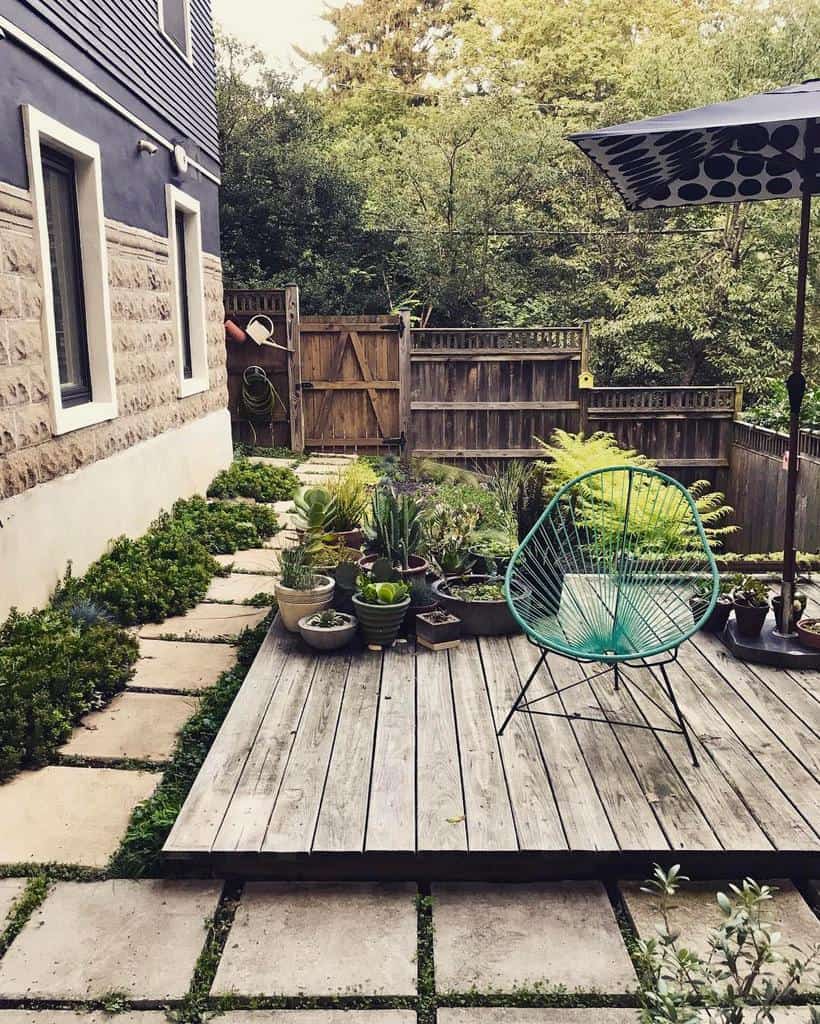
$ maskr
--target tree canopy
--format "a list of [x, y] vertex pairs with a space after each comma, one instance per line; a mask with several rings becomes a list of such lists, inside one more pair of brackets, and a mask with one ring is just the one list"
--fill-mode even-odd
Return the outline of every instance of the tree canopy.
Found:
[[[540, 0], [349, 0], [326, 14], [334, 35], [321, 52], [309, 56], [323, 76], [319, 88], [298, 90], [292, 81], [265, 65], [264, 57], [228, 38], [219, 38], [218, 102], [223, 154], [222, 218], [226, 281], [247, 287], [297, 280], [308, 312], [375, 312], [407, 305], [429, 325], [534, 325], [592, 321], [594, 368], [601, 383], [707, 383], [741, 380], [754, 389], [765, 376], [781, 376], [791, 347], [799, 203], [784, 200], [634, 214], [627, 212], [605, 178], [564, 137], [570, 132], [744, 95], [820, 75], [820, 0]], [[810, 372], [818, 370], [818, 291], [811, 287], [807, 336]]]

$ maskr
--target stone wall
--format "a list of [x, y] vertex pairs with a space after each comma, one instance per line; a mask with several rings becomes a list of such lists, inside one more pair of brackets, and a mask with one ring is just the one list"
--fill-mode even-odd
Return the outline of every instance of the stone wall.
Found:
[[227, 401], [221, 270], [219, 259], [206, 253], [204, 266], [210, 390], [187, 398], [178, 398], [177, 343], [171, 316], [171, 277], [167, 239], [111, 221], [106, 222], [114, 357], [119, 413], [117, 419], [59, 436], [51, 435], [41, 322], [41, 290], [37, 273], [31, 205], [27, 192], [0, 183], [0, 499], [7, 498], [103, 459], [142, 441], [226, 407]]

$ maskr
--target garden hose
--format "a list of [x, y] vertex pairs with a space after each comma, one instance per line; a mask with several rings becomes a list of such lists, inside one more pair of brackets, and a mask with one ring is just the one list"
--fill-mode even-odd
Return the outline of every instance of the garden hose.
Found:
[[241, 406], [255, 436], [257, 435], [253, 425], [272, 424], [277, 401], [281, 406], [287, 415], [287, 408], [264, 369], [257, 365], [251, 365], [244, 370], [242, 377]]

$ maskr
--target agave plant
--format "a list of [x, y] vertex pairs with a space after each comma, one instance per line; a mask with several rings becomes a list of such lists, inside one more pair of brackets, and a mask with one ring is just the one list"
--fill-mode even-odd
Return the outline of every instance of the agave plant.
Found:
[[387, 487], [380, 487], [373, 491], [370, 520], [365, 529], [365, 535], [369, 546], [374, 553], [405, 569], [409, 568], [409, 557], [417, 552], [421, 543], [422, 521], [420, 506], [409, 494], [396, 495], [394, 489]]

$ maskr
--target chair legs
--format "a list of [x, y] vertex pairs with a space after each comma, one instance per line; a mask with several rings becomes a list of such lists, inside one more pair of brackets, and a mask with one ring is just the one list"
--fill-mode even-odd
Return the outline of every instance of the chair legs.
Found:
[[607, 673], [609, 669], [599, 672], [537, 697], [530, 701], [524, 699], [536, 675], [546, 659], [548, 651], [542, 648], [540, 657], [522, 687], [516, 699], [498, 730], [498, 735], [502, 736], [515, 711], [525, 710], [532, 714], [539, 714], [573, 720], [578, 720], [643, 729], [658, 733], [670, 733], [684, 736], [694, 767], [700, 767], [692, 740], [664, 663], [658, 662], [651, 665], [630, 663], [631, 668], [659, 668], [662, 677], [664, 689], [674, 713], [674, 717], [635, 683], [622, 674], [621, 666], [617, 662], [612, 665], [615, 692], [620, 689], [622, 678], [633, 686], [678, 728], [664, 728], [634, 721], [620, 721], [607, 717], [595, 717], [578, 713], [556, 712], [535, 709], [533, 705], [560, 694], [566, 690], [591, 681]]

